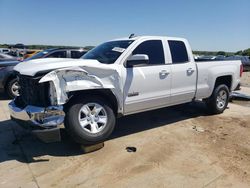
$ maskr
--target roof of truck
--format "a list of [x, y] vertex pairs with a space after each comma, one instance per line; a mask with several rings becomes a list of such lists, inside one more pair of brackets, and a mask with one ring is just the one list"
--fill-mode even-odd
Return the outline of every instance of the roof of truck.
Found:
[[159, 39], [166, 38], [168, 40], [186, 40], [186, 39], [179, 37], [162, 36], [133, 36], [131, 37], [127, 37], [119, 38], [111, 40], [111, 41], [124, 40], [131, 40], [146, 39]]

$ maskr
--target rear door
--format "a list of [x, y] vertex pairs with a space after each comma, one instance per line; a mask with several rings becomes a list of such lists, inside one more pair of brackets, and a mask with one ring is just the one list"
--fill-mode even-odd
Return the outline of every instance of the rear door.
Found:
[[124, 84], [124, 110], [126, 114], [127, 114], [154, 108], [158, 108], [165, 105], [169, 103], [170, 97], [171, 71], [171, 67], [165, 64], [165, 60], [164, 49], [163, 44], [161, 40], [148, 40], [141, 43], [133, 50], [132, 55], [139, 54], [145, 54], [149, 56], [149, 63], [145, 65], [136, 66], [131, 68], [126, 68]]
[[171, 71], [172, 69], [171, 91], [171, 104], [177, 104], [190, 101], [194, 98], [196, 90], [196, 81], [197, 75], [196, 64], [188, 54], [188, 52], [185, 43], [182, 41], [172, 40], [168, 40], [169, 47], [171, 55], [172, 60]]

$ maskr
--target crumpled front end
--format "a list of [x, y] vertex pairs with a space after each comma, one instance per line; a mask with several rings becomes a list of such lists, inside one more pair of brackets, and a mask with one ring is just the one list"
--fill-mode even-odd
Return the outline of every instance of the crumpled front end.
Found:
[[68, 68], [58, 69], [50, 72], [44, 76], [40, 79], [39, 83], [49, 83], [50, 87], [49, 88], [50, 101], [52, 105], [64, 105], [70, 99], [69, 92], [88, 90], [109, 89], [114, 95], [117, 100], [118, 108], [118, 112], [122, 111], [123, 107], [122, 102], [122, 98], [123, 94], [121, 89], [120, 76], [118, 69], [113, 69], [109, 67], [106, 69], [102, 67], [70, 67]]
[[20, 88], [20, 96], [16, 97], [14, 100], [9, 103], [9, 109], [11, 117], [15, 121], [26, 128], [39, 129], [50, 129], [58, 127], [59, 125], [63, 123], [65, 114], [64, 113], [62, 105], [52, 105], [50, 101], [49, 92], [49, 84], [47, 83], [39, 84], [39, 80], [41, 79], [41, 76], [37, 76], [35, 77], [17, 74], [19, 82]]
[[69, 95], [71, 92], [78, 91], [98, 89], [110, 89], [117, 99], [117, 103], [119, 106], [118, 110], [122, 110], [122, 96], [120, 80], [120, 76], [117, 70], [109, 67], [95, 67], [73, 67], [58, 69], [50, 72], [42, 76], [34, 76], [18, 75], [20, 87], [20, 96], [19, 96], [9, 104], [9, 109], [12, 119], [18, 121], [18, 123], [23, 122], [35, 129], [47, 129], [56, 128], [64, 122], [65, 114], [63, 108], [65, 103], [67, 103], [71, 96]]

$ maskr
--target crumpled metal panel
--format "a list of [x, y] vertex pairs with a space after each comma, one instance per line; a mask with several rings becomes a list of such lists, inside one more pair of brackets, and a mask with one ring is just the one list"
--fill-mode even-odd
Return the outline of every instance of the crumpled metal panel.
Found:
[[[51, 82], [53, 85], [55, 92], [54, 92], [56, 100], [57, 105], [62, 105], [66, 103], [68, 99], [68, 92], [73, 91], [77, 91], [95, 89], [110, 89], [117, 98], [119, 112], [123, 109], [122, 100], [122, 93], [121, 82], [120, 77], [121, 79], [120, 73], [116, 70], [120, 70], [113, 67], [107, 65], [96, 67], [90, 66], [92, 67], [73, 67], [63, 68], [52, 71], [48, 73], [40, 79], [39, 83], [47, 82]], [[51, 96], [53, 99], [53, 94]]]

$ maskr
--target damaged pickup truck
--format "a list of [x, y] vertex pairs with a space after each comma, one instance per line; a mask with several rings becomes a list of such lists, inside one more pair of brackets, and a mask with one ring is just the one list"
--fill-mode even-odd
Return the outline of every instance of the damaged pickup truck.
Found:
[[201, 99], [207, 104], [209, 110], [214, 114], [222, 113], [227, 107], [230, 92], [238, 86], [243, 69], [240, 61], [227, 61], [195, 62], [189, 44], [186, 39], [169, 37], [142, 36], [118, 39], [106, 42], [91, 50], [80, 59], [40, 59], [18, 64], [14, 69], [17, 73], [20, 86], [20, 96], [16, 97], [9, 105], [10, 114], [12, 119], [33, 129], [46, 130], [52, 130], [64, 123], [66, 129], [75, 141], [82, 144], [92, 144], [104, 141], [112, 132], [115, 126], [116, 118], [122, 116], [159, 108], [185, 103]]

